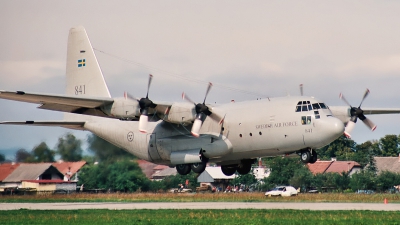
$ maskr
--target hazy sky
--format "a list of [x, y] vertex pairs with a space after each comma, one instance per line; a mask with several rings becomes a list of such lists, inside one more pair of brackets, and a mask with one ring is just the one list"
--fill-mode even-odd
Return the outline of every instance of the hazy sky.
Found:
[[[2, 90], [52, 93], [63, 94], [65, 87], [66, 46], [69, 29], [74, 26], [84, 25], [94, 48], [106, 52], [95, 51], [113, 97], [123, 96], [124, 90], [137, 97], [145, 96], [148, 74], [154, 74], [150, 97], [154, 100], [181, 101], [180, 95], [184, 90], [193, 100], [201, 101], [204, 97], [207, 81], [215, 83], [207, 102], [225, 103], [233, 99], [239, 101], [248, 100], [266, 96], [299, 95], [298, 85], [303, 82], [305, 95], [315, 96], [331, 105], [345, 105], [338, 97], [341, 91], [353, 105], [358, 105], [366, 88], [370, 88], [371, 94], [364, 102], [363, 107], [381, 107], [400, 108], [400, 1], [199, 1], [0, 1], [0, 86]], [[42, 141], [46, 141], [50, 147], [54, 147], [58, 138], [70, 130], [59, 128], [12, 126], [0, 126], [0, 149], [23, 148], [30, 150]], [[62, 113], [36, 109], [37, 105], [1, 100], [0, 120], [53, 120], [62, 119]], [[380, 138], [387, 134], [400, 134], [400, 115], [369, 116], [379, 126], [375, 132], [370, 132], [360, 121], [353, 132], [353, 138], [357, 143]], [[89, 132], [73, 131], [76, 136], [85, 139]], [[248, 94], [236, 89], [255, 93]]]

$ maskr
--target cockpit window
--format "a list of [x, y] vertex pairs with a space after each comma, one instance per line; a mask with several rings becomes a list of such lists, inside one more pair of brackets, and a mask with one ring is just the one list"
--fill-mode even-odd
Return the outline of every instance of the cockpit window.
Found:
[[319, 103], [319, 105], [320, 105], [322, 109], [328, 109], [328, 107], [323, 103]]
[[296, 112], [312, 111], [313, 110], [313, 106], [311, 105], [310, 101], [299, 101], [296, 107]]
[[296, 112], [313, 111], [313, 110], [324, 109], [329, 109], [329, 107], [323, 103], [312, 103], [311, 105], [310, 101], [299, 101], [297, 104], [296, 108]]
[[316, 109], [320, 109], [321, 108], [319, 104], [317, 103], [312, 104], [313, 108]]

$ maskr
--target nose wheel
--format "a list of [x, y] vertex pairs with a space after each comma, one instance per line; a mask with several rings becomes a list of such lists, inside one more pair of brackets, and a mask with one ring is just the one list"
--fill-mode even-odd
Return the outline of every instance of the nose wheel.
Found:
[[301, 161], [304, 163], [310, 163], [312, 164], [316, 162], [318, 158], [316, 153], [315, 150], [311, 149], [306, 149], [308, 150], [303, 150], [300, 154]]

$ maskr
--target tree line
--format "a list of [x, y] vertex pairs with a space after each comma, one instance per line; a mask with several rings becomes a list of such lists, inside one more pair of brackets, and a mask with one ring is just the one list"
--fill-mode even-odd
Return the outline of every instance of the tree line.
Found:
[[[264, 164], [271, 170], [270, 176], [261, 181], [257, 181], [253, 174], [239, 175], [231, 181], [231, 185], [243, 184], [256, 186], [256, 190], [265, 191], [277, 185], [284, 185], [288, 184], [306, 190], [313, 188], [323, 191], [353, 191], [361, 189], [369, 189], [379, 191], [384, 191], [400, 183], [400, 175], [396, 173], [384, 172], [377, 175], [373, 156], [398, 156], [400, 152], [400, 137], [396, 135], [387, 135], [379, 140], [369, 141], [359, 144], [343, 136], [323, 148], [316, 150], [320, 160], [330, 160], [334, 157], [338, 160], [354, 161], [359, 162], [363, 169], [360, 173], [354, 174], [350, 177], [345, 173], [330, 173], [313, 175], [303, 163], [297, 158], [288, 158], [276, 157], [263, 159]], [[137, 191], [153, 191], [166, 190], [177, 187], [177, 184], [189, 182], [189, 188], [195, 189], [197, 185], [197, 174], [191, 173], [185, 176], [178, 175], [168, 177], [161, 181], [152, 181], [148, 180], [136, 162], [134, 156], [119, 148], [92, 134], [87, 137], [88, 149], [91, 155], [83, 155], [82, 142], [69, 132], [58, 139], [56, 146], [52, 149], [43, 141], [30, 151], [19, 149], [15, 155], [15, 162], [54, 162], [56, 158], [66, 161], [75, 161], [84, 160], [89, 163], [80, 171], [78, 185], [84, 184], [85, 189], [102, 189], [114, 191], [132, 192]], [[0, 163], [6, 159], [0, 154]]]

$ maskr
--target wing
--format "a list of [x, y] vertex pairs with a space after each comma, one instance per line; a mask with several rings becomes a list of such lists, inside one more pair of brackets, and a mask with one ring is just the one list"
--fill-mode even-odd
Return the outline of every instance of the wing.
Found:
[[86, 111], [90, 109], [99, 109], [114, 102], [112, 98], [101, 97], [101, 98], [86, 98], [71, 96], [50, 94], [28, 93], [21, 91], [14, 92], [10, 91], [0, 91], [0, 98], [5, 99], [30, 103], [41, 104], [38, 108], [51, 110], [58, 111], [75, 113], [82, 114], [88, 114], [86, 113], [79, 113], [82, 111]]
[[[106, 97], [80, 97], [64, 95], [32, 93], [28, 93], [21, 91], [0, 91], [0, 99], [4, 99], [30, 103], [39, 104], [38, 108], [42, 109], [65, 112], [88, 115], [104, 117], [124, 119], [137, 120], [139, 116], [138, 101], [133, 99], [119, 98], [114, 99]], [[169, 102], [154, 102], [157, 106], [153, 109], [148, 110], [151, 114], [158, 113], [161, 119], [168, 111], [173, 103]]]
[[363, 108], [364, 114], [374, 115], [377, 114], [399, 114], [400, 112], [400, 108]]
[[85, 122], [83, 121], [2, 121], [4, 122], [0, 122], [0, 124], [9, 125], [22, 125], [41, 126], [54, 126], [67, 128], [72, 129], [81, 130], [85, 130], [84, 127]]

